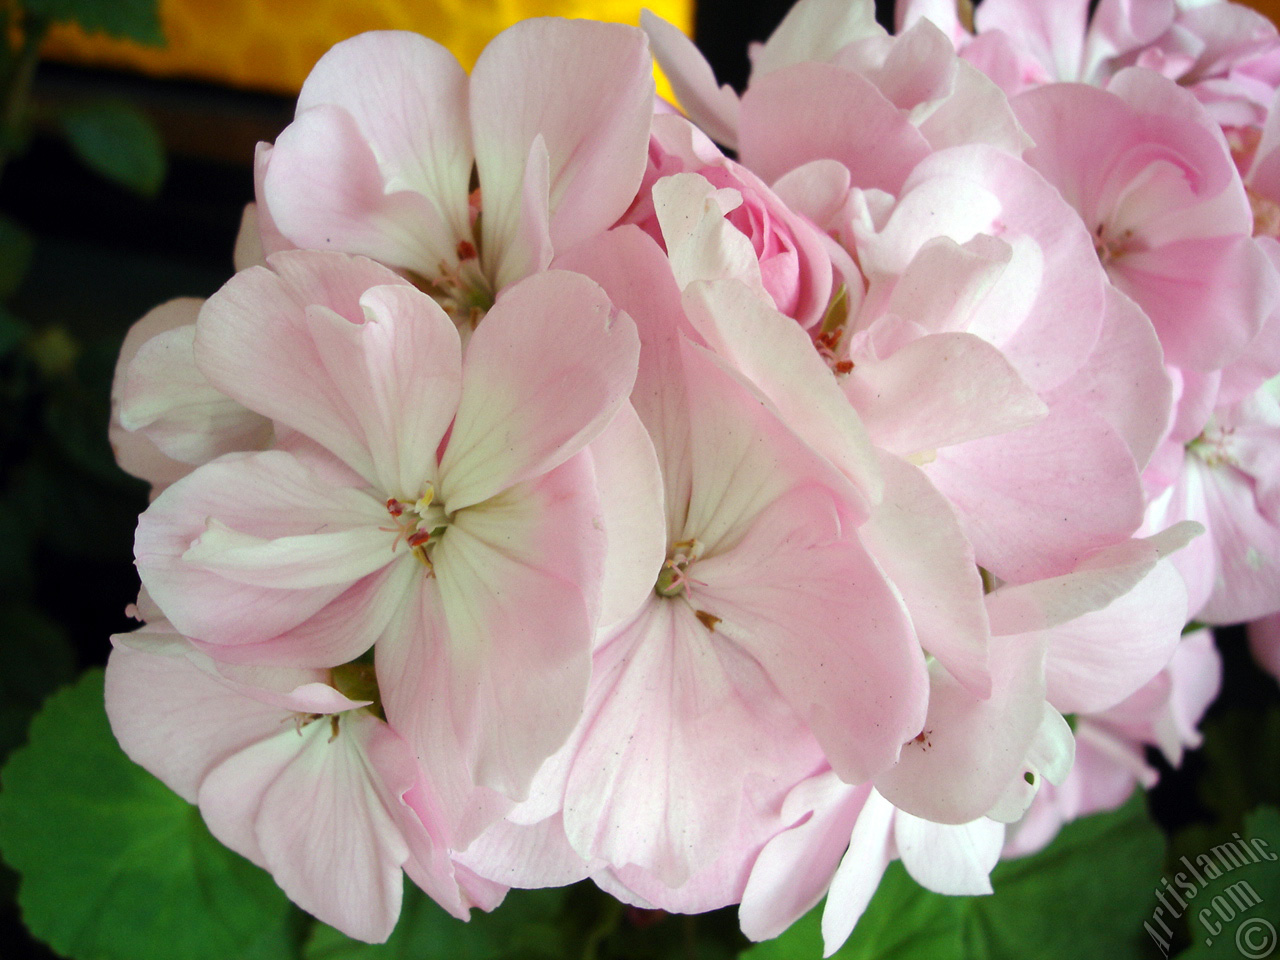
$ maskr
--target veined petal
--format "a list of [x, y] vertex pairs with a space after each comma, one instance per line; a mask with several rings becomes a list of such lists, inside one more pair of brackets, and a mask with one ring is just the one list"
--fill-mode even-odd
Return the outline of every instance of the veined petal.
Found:
[[783, 810], [783, 821], [794, 820], [794, 825], [780, 833], [766, 844], [753, 866], [741, 903], [739, 914], [743, 933], [752, 940], [761, 941], [777, 937], [819, 902], [830, 884], [870, 789], [869, 785], [855, 787], [843, 782], [831, 769], [799, 783], [788, 795]]
[[433, 276], [457, 263], [458, 234], [429, 198], [413, 189], [388, 189], [387, 178], [378, 167], [378, 160], [351, 113], [341, 106], [321, 104], [301, 112], [276, 140], [262, 184], [261, 198], [280, 234], [295, 246], [317, 250], [333, 250], [372, 257], [386, 264]]
[[376, 156], [389, 193], [408, 189], [427, 197], [451, 232], [442, 242], [469, 235], [468, 198], [472, 161], [466, 73], [450, 51], [424, 36], [408, 31], [378, 31], [362, 33], [335, 45], [316, 63], [298, 95], [297, 113], [327, 103], [346, 109]]
[[[224, 458], [203, 467], [166, 490], [140, 518], [134, 553], [144, 585], [183, 635], [220, 644], [253, 643], [270, 639], [316, 614], [362, 575], [353, 568], [343, 570], [350, 579], [320, 577], [319, 585], [295, 589], [273, 585], [271, 567], [264, 565], [260, 582], [243, 570], [236, 581], [184, 557], [195, 541], [207, 532], [210, 519], [264, 542], [286, 537], [295, 548], [301, 536], [378, 528], [386, 519], [385, 507], [367, 493], [350, 487], [333, 487], [287, 452], [271, 451], [235, 459]], [[395, 559], [393, 534], [386, 532], [384, 564]], [[368, 539], [356, 534], [361, 554]], [[367, 574], [376, 557], [359, 567]]]
[[[373, 943], [387, 939], [399, 914], [402, 888], [401, 866], [409, 856], [407, 846], [377, 791], [362, 743], [381, 723], [366, 712], [343, 714], [337, 736], [331, 736], [330, 723], [314, 721], [298, 731], [289, 728], [240, 752], [216, 768], [203, 784], [199, 802], [212, 831], [221, 840], [233, 816], [247, 814], [257, 856], [292, 900], [313, 914], [351, 936]], [[232, 797], [254, 797], [250, 805]], [[240, 826], [230, 836], [232, 847]]]
[[677, 28], [647, 10], [642, 10], [640, 23], [649, 38], [654, 57], [670, 82], [681, 108], [709, 137], [729, 149], [736, 149], [739, 102], [736, 92], [728, 84], [717, 85], [712, 69], [694, 43]]
[[898, 811], [894, 823], [895, 843], [904, 866], [912, 877], [925, 888], [946, 895], [976, 895], [992, 893], [989, 874], [999, 860], [1005, 836], [1005, 825], [982, 817], [964, 824], [938, 824]]
[[[163, 781], [188, 802], [196, 802], [200, 784], [211, 768], [248, 745], [279, 732], [282, 712], [277, 706], [250, 701], [232, 685], [221, 681], [180, 654], [168, 655], [145, 653], [117, 643], [109, 659], [105, 684], [106, 710], [115, 735], [130, 758]], [[169, 627], [165, 634], [180, 642], [180, 636]], [[300, 679], [308, 678], [308, 671], [297, 671]]]
[[441, 492], [447, 511], [455, 512], [560, 465], [598, 436], [625, 402], [634, 382], [640, 345], [633, 322], [615, 309], [602, 289], [587, 277], [556, 270], [535, 275], [506, 290], [473, 333], [465, 356], [462, 392], [455, 423], [440, 465]]
[[881, 454], [880, 462], [886, 481], [884, 498], [858, 532], [859, 538], [902, 597], [923, 650], [938, 659], [958, 681], [977, 696], [988, 696], [991, 688], [988, 654], [990, 631], [980, 575], [970, 543], [964, 535], [955, 510], [933, 486], [921, 470], [891, 455]]
[[884, 359], [859, 362], [843, 384], [845, 394], [859, 414], [874, 444], [904, 457], [1007, 432], [1036, 422], [1047, 414], [1047, 407], [997, 348], [970, 333], [933, 333], [910, 342]]
[[900, 599], [858, 539], [841, 534], [831, 492], [815, 486], [798, 486], [763, 510], [735, 547], [697, 562], [692, 571], [698, 583], [689, 590], [689, 603], [711, 617], [709, 632], [722, 634], [760, 663], [783, 696], [810, 727], [834, 770], [849, 783], [862, 783], [891, 765], [924, 720], [928, 691], [924, 657]]
[[[829, 158], [843, 162], [860, 188], [880, 188], [896, 195], [914, 167], [931, 151], [927, 142], [906, 116], [863, 76], [828, 64], [807, 62], [783, 68], [754, 80], [742, 100], [739, 134], [741, 162], [770, 183], [791, 170], [813, 160]], [[848, 136], [850, 130], [859, 130], [858, 136]]]
[[655, 571], [660, 570], [666, 554], [666, 520], [664, 512], [662, 476], [651, 439], [630, 403], [624, 405], [611, 423], [589, 447], [593, 459], [603, 521], [608, 547], [604, 563], [603, 595], [599, 623], [602, 630], [632, 616], [648, 597], [654, 586]]
[[[897, 765], [875, 779], [876, 789], [898, 808], [937, 823], [963, 824], [985, 815], [1020, 770], [1043, 718], [1045, 689], [1044, 672], [1045, 642], [1032, 634], [992, 640], [992, 696], [981, 700], [964, 689], [936, 660], [931, 666], [928, 714], [919, 735], [904, 747]], [[948, 784], [945, 790], [937, 789], [940, 782]]]
[[382, 568], [387, 562], [386, 533], [373, 526], [361, 526], [330, 533], [304, 534], [267, 539], [233, 529], [217, 519], [210, 519], [205, 529], [182, 555], [182, 562], [207, 570], [235, 583], [279, 589], [302, 590], [351, 582]]
[[942, 449], [925, 471], [944, 495], [957, 507], [979, 563], [1005, 580], [1016, 582], [1063, 574], [1087, 554], [1131, 534], [1140, 523], [1143, 499], [1136, 468], [1126, 445], [1100, 416], [1074, 403], [1055, 404], [1046, 418], [1019, 430]]
[[[820, 761], [803, 727], [756, 662], [731, 643], [707, 631], [685, 603], [654, 598], [637, 618], [596, 653], [592, 687], [584, 714], [585, 732], [578, 746], [564, 801], [565, 830], [580, 856], [601, 859], [619, 868], [634, 864], [668, 887], [681, 887], [700, 867], [736, 850], [741, 820], [751, 815], [745, 784], [758, 779], [762, 786], [783, 790]], [[647, 718], [639, 728], [635, 723], [638, 711]]]
[[470, 111], [477, 166], [483, 196], [482, 249], [487, 271], [502, 261], [517, 235], [525, 166], [535, 137], [542, 135], [549, 157], [550, 239], [562, 251], [607, 229], [626, 211], [639, 187], [645, 169], [654, 90], [647, 40], [639, 30], [616, 24], [543, 18], [522, 21], [502, 32], [485, 48], [472, 71]]
[[[537, 555], [539, 544], [523, 541], [527, 531], [505, 529], [497, 543], [470, 517], [459, 517], [435, 550], [434, 562], [448, 633], [442, 640], [448, 644], [455, 725], [466, 739], [468, 762], [476, 783], [516, 800], [523, 799], [538, 767], [565, 742], [580, 715], [590, 673], [590, 654], [594, 623], [587, 596], [593, 586], [573, 577], [574, 570], [559, 571], [530, 565], [526, 557]], [[583, 536], [587, 530], [558, 531], [556, 537]], [[431, 731], [417, 731], [420, 736], [436, 735]]]
[[894, 806], [873, 789], [866, 800], [854, 825], [848, 848], [837, 869], [828, 891], [821, 926], [824, 943], [824, 956], [830, 956], [846, 941], [865, 910], [894, 854], [892, 826], [895, 813]]

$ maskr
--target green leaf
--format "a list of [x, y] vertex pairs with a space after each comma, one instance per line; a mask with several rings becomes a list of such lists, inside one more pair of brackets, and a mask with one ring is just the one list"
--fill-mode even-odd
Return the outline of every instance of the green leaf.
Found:
[[88, 166], [100, 175], [146, 197], [154, 196], [159, 190], [165, 176], [166, 162], [162, 138], [149, 118], [134, 107], [122, 101], [101, 101], [68, 110], [61, 117], [64, 132], [77, 156]]
[[266, 874], [213, 840], [196, 810], [126, 758], [113, 739], [103, 706], [103, 673], [95, 669], [50, 698], [31, 725], [29, 745], [15, 751], [0, 776], [0, 853], [22, 876], [18, 900], [28, 929], [59, 953], [76, 960], [286, 960], [291, 906]]
[[[1212, 960], [1216, 958], [1262, 958], [1279, 953], [1278, 932], [1280, 925], [1280, 845], [1280, 810], [1274, 807], [1259, 807], [1244, 819], [1243, 830], [1228, 836], [1219, 836], [1214, 844], [1178, 863], [1168, 879], [1177, 898], [1165, 891], [1168, 913], [1189, 918], [1193, 946], [1178, 955], [1178, 960]], [[1164, 927], [1153, 925], [1155, 934], [1165, 937]]]
[[160, 23], [158, 0], [23, 0], [28, 13], [57, 22], [74, 22], [90, 33], [104, 33], [112, 37], [134, 40], [145, 45], [160, 46], [165, 42]]
[[492, 914], [474, 910], [468, 923], [452, 917], [411, 884], [406, 884], [404, 906], [396, 929], [385, 944], [375, 945], [354, 941], [326, 925], [317, 923], [303, 950], [304, 960], [495, 960], [513, 958], [558, 960], [568, 954], [565, 925], [557, 922], [565, 899], [563, 889], [531, 890], [512, 890], [504, 901]]
[[0, 760], [24, 741], [29, 721], [47, 695], [74, 676], [74, 655], [62, 629], [34, 608], [8, 602], [0, 610]]
[[1238, 829], [1246, 812], [1252, 810], [1260, 803], [1280, 804], [1280, 708], [1269, 706], [1265, 712], [1248, 708], [1229, 709], [1203, 725], [1204, 737], [1201, 755], [1205, 768], [1198, 785], [1201, 798], [1205, 805], [1216, 814], [1226, 831]]
[[33, 241], [25, 229], [10, 217], [0, 215], [0, 300], [7, 300], [14, 295], [28, 271], [33, 250]]
[[[1163, 857], [1163, 837], [1147, 815], [1141, 798], [1136, 796], [1119, 810], [1070, 823], [1047, 849], [1033, 856], [1000, 863], [991, 876], [995, 894], [987, 897], [947, 897], [919, 888], [899, 863], [892, 864], [848, 942], [833, 955], [842, 960], [971, 960], [975, 958], [1036, 958], [1040, 960], [1072, 960], [1093, 956], [1117, 960], [1144, 958], [1142, 921], [1149, 916]], [[778, 939], [752, 947], [741, 956], [746, 960], [800, 960], [821, 957], [820, 905]]]

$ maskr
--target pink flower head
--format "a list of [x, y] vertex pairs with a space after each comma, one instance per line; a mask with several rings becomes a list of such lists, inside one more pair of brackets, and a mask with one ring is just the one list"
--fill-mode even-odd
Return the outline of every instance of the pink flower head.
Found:
[[276, 424], [278, 449], [214, 460], [169, 488], [140, 519], [135, 551], [142, 581], [177, 629], [218, 660], [323, 667], [347, 664], [373, 645], [386, 714], [430, 770], [454, 829], [477, 812], [472, 786], [519, 798], [540, 762], [561, 744], [578, 717], [590, 667], [590, 641], [606, 599], [606, 540], [611, 511], [603, 507], [589, 445], [626, 405], [639, 350], [633, 326], [589, 279], [557, 271], [542, 273], [510, 289], [476, 329], [464, 361], [458, 329], [435, 302], [377, 263], [344, 255], [294, 251], [237, 275], [204, 306], [197, 324], [195, 355], [200, 370], [218, 390]]
[[469, 322], [490, 307], [499, 290], [548, 265], [554, 255], [608, 228], [630, 205], [643, 174], [654, 92], [649, 55], [643, 33], [623, 25], [546, 18], [523, 21], [500, 33], [481, 54], [469, 78], [450, 51], [423, 36], [405, 32], [365, 33], [337, 45], [318, 62], [300, 92], [295, 119], [261, 160], [266, 167], [258, 197], [278, 233], [295, 246], [362, 254], [414, 275], [458, 323]]

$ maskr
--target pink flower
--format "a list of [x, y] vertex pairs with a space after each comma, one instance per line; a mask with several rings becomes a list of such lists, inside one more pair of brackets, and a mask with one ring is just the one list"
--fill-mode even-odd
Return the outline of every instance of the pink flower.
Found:
[[447, 911], [465, 920], [472, 905], [492, 910], [505, 890], [452, 863], [437, 804], [408, 744], [377, 716], [378, 706], [363, 696], [376, 693], [371, 667], [355, 665], [331, 672], [288, 668], [221, 671], [161, 620], [118, 639], [107, 669], [106, 704], [113, 729], [129, 756], [199, 808], [215, 838], [270, 872], [295, 903], [352, 937], [378, 943], [389, 937], [400, 911], [403, 875], [407, 874]]
[[1250, 624], [1248, 628], [1249, 641], [1256, 661], [1280, 681], [1280, 613], [1265, 617]]
[[563, 810], [563, 830], [574, 851], [606, 888], [669, 910], [702, 910], [737, 900], [753, 853], [780, 825], [776, 812], [785, 792], [827, 758], [842, 778], [861, 782], [892, 763], [923, 720], [926, 675], [923, 655], [900, 599], [858, 537], [865, 503], [845, 478], [783, 425], [758, 394], [721, 360], [695, 342], [667, 261], [653, 242], [633, 227], [624, 226], [570, 260], [598, 280], [641, 326], [643, 347], [633, 402], [655, 445], [665, 490], [666, 558], [651, 572], [652, 592], [637, 614], [597, 637], [592, 683], [582, 721], [566, 747], [543, 769], [527, 804], [511, 815], [521, 823], [537, 824]]
[[1153, 322], [1170, 365], [1200, 371], [1219, 369], [1243, 353], [1277, 304], [1277, 281], [1267, 257], [1252, 239], [1252, 217], [1247, 199], [1218, 127], [1188, 93], [1149, 71], [1130, 69], [1118, 74], [1104, 91], [1081, 85], [1052, 84], [1023, 94], [1013, 102], [1019, 118], [1037, 143], [1026, 159], [1056, 186], [1092, 232], [1097, 253], [1113, 283], [1142, 307]]
[[608, 228], [629, 207], [643, 174], [654, 93], [648, 51], [643, 33], [621, 25], [547, 18], [522, 21], [490, 42], [469, 78], [449, 51], [420, 35], [402, 32], [367, 33], [338, 44], [319, 61], [300, 92], [295, 119], [262, 158], [265, 170], [258, 198], [281, 235], [295, 246], [363, 254], [415, 275], [458, 323], [469, 322], [490, 307], [499, 290], [550, 264], [552, 256]]
[[[238, 274], [204, 306], [197, 327], [195, 354], [199, 368], [216, 388], [277, 425], [278, 449], [215, 460], [169, 488], [140, 519], [135, 551], [142, 581], [177, 629], [218, 660], [325, 668], [350, 662], [373, 646], [387, 717], [421, 758], [441, 795], [450, 827], [464, 836], [504, 804], [499, 795], [519, 798], [541, 761], [559, 747], [578, 718], [590, 668], [590, 641], [602, 611], [615, 618], [639, 601], [626, 562], [606, 559], [607, 527], [628, 511], [606, 504], [587, 445], [608, 432], [632, 385], [638, 347], [633, 326], [590, 280], [558, 271], [540, 274], [509, 290], [476, 330], [463, 360], [458, 330], [436, 303], [384, 268], [361, 258], [295, 251]], [[633, 547], [621, 536], [613, 545], [624, 558]]]
[[749, 240], [758, 269], [750, 268], [754, 285], [765, 292], [778, 310], [810, 328], [819, 323], [826, 311], [832, 294], [832, 266], [823, 234], [804, 217], [794, 212], [751, 171], [727, 158], [698, 130], [681, 118], [665, 114], [654, 118], [649, 164], [639, 197], [622, 222], [637, 224], [666, 249], [652, 191], [658, 180], [680, 173], [696, 174], [717, 190], [726, 221]]

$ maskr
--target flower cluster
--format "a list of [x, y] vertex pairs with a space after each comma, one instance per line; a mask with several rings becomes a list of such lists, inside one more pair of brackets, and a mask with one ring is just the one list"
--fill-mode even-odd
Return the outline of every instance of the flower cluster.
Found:
[[[870, 0], [801, 0], [754, 57], [745, 93], [722, 88], [689, 40], [655, 17], [642, 30], [585, 21], [527, 20], [496, 37], [468, 76], [445, 49], [413, 33], [365, 33], [330, 50], [304, 84], [293, 123], [256, 157], [257, 203], [246, 210], [234, 277], [209, 300], [168, 302], [134, 326], [117, 367], [111, 432], [120, 464], [154, 486], [136, 535], [140, 630], [118, 637], [107, 675], [107, 712], [126, 752], [195, 804], [218, 839], [268, 870], [296, 903], [355, 938], [385, 940], [398, 917], [403, 873], [456, 916], [497, 906], [507, 889], [591, 880], [626, 903], [684, 913], [736, 904], [749, 937], [774, 937], [824, 896], [827, 949], [843, 943], [893, 858], [924, 886], [948, 894], [987, 892], [996, 860], [1040, 847], [1066, 819], [1119, 803], [1136, 782], [1150, 783], [1145, 744], [1178, 759], [1218, 684], [1212, 638], [1184, 627], [1262, 618], [1280, 607], [1280, 109], [1280, 40], [1233, 4], [1103, 0], [1090, 20], [1086, 0], [986, 0], [971, 34], [946, 0], [911, 0], [895, 37], [876, 25]], [[651, 48], [685, 112], [654, 98]], [[1274, 651], [1274, 622], [1256, 641]]]

